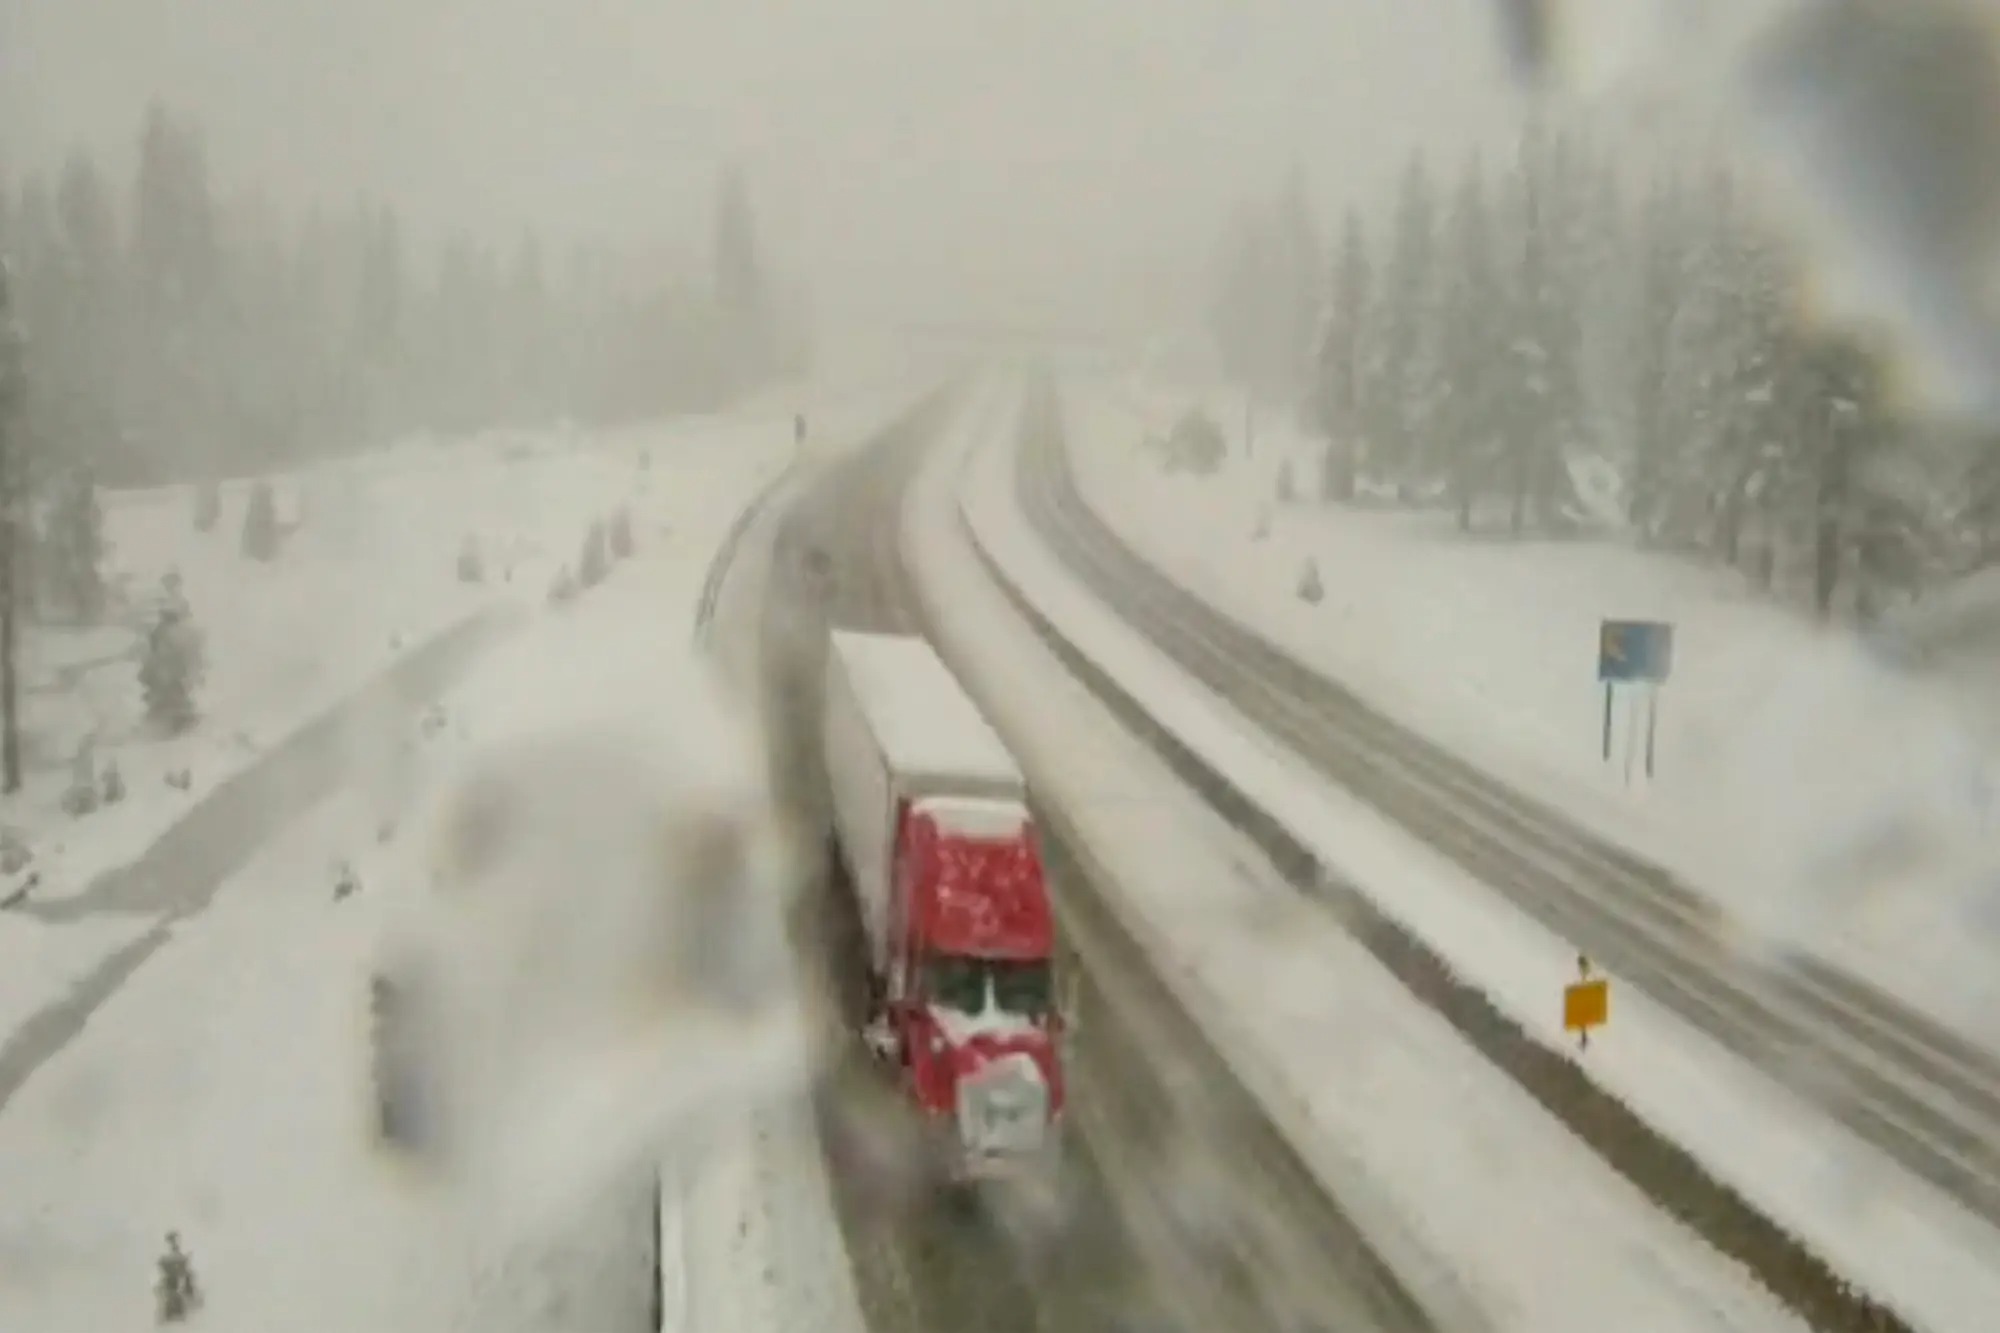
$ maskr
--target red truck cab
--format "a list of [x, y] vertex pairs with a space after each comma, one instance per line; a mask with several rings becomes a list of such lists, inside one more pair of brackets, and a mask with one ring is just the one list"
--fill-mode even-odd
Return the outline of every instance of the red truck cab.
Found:
[[956, 1129], [960, 1174], [978, 1176], [1007, 1172], [1017, 1157], [1037, 1155], [1062, 1115], [1064, 1096], [1059, 1048], [1063, 1020], [1057, 1008], [1053, 970], [1054, 928], [1038, 846], [1024, 809], [1010, 802], [942, 797], [902, 803], [891, 930], [897, 953], [886, 976], [883, 1016], [919, 1107]]

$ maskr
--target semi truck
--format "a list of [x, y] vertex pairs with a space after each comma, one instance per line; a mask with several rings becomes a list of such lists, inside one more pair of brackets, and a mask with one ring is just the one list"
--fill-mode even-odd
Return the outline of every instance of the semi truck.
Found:
[[943, 662], [922, 638], [836, 630], [829, 637], [822, 716], [823, 748], [830, 795], [832, 851], [853, 890], [869, 972], [870, 1015], [862, 1036], [896, 1076], [919, 1115], [931, 1167], [954, 1186], [990, 1181], [1047, 1182], [1058, 1167], [1064, 1102], [1062, 1039], [1067, 1016], [1056, 1001], [1054, 914], [1022, 771]]

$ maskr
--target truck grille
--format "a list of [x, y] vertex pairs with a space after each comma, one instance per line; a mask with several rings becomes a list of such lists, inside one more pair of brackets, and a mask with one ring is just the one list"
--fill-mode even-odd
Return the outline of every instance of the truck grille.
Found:
[[967, 1152], [977, 1157], [1023, 1154], [1037, 1150], [1044, 1141], [1049, 1097], [1047, 1087], [1032, 1057], [1017, 1053], [996, 1060], [959, 1083], [957, 1113], [962, 1143]]

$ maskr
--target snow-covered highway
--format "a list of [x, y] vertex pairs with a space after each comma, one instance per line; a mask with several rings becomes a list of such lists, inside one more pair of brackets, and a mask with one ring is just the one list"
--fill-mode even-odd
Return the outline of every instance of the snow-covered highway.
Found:
[[[1054, 400], [1030, 377], [995, 372], [922, 397], [908, 387], [834, 413], [802, 453], [770, 412], [721, 447], [659, 453], [638, 555], [569, 608], [519, 607], [520, 624], [457, 684], [416, 667], [366, 746], [332, 721], [276, 748], [264, 762], [299, 766], [299, 784], [246, 781], [262, 802], [192, 860], [36, 906], [20, 925], [107, 963], [102, 982], [55, 948], [0, 1050], [0, 1326], [78, 1333], [141, 1327], [161, 1235], [178, 1228], [211, 1296], [204, 1320], [219, 1328], [918, 1330], [1369, 1327], [1478, 1333], [1858, 1329], [1879, 1299], [1903, 1327], [1957, 1333], [2000, 1299], [1990, 1229], [1838, 1123], [1650, 1001], [1615, 951], [1616, 1023], [1579, 1060], [1550, 1017], [1574, 949], [1452, 857], [1446, 808], [1412, 831], [1367, 809], [1360, 770], [1317, 771], [1309, 734], [1272, 735], [1243, 700], [1297, 709], [1276, 681], [1228, 696], [1147, 636], [1165, 613], [1195, 623], [1166, 587], [1094, 588], [1076, 534], [1052, 533], [1049, 494]], [[659, 698], [695, 645], [760, 721], [774, 796], [803, 859], [818, 862], [823, 776], [814, 748], [818, 655], [828, 623], [929, 634], [1028, 771], [1056, 885], [1062, 967], [1078, 978], [1070, 1188], [1059, 1216], [1016, 1225], [957, 1213], [903, 1187], [889, 1086], [862, 1054], [851, 929], [829, 884], [762, 885], [755, 930], [789, 933], [798, 974], [759, 995], [760, 1035], [727, 1059], [693, 1027], [660, 1027], [722, 1101], [720, 1125], [683, 1105], [689, 1080], [642, 1063], [552, 1063], [549, 1111], [597, 1128], [569, 1154], [533, 1119], [518, 1126], [561, 1207], [479, 1217], [381, 1154], [367, 1134], [366, 979], [381, 930], [425, 870], [417, 830], [382, 831], [422, 799], [468, 743], [507, 736], [522, 698], [590, 687], [607, 662], [625, 682], [591, 705], [673, 717]], [[412, 728], [411, 711], [441, 691], [441, 728]], [[1488, 834], [1494, 855], [1519, 854], [1523, 838]], [[362, 887], [335, 899], [342, 861]]]

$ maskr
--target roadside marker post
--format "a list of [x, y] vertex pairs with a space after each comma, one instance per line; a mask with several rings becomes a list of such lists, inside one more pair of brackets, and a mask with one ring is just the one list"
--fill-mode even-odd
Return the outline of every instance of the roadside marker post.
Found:
[[[1598, 650], [1597, 676], [1604, 689], [1601, 747], [1603, 762], [1612, 762], [1615, 698], [1618, 685], [1641, 684], [1645, 686], [1644, 765], [1647, 778], [1653, 778], [1656, 766], [1658, 703], [1660, 686], [1671, 676], [1674, 628], [1669, 622], [1606, 619], [1601, 622]], [[1627, 726], [1625, 776], [1628, 785], [1638, 745], [1640, 699], [1634, 697]]]
[[1579, 979], [1563, 988], [1563, 1029], [1578, 1033], [1579, 1050], [1588, 1050], [1590, 1030], [1607, 1024], [1609, 1015], [1609, 983], [1606, 977], [1593, 976], [1590, 961], [1586, 955], [1578, 954]]

